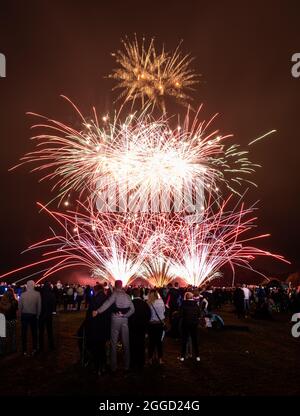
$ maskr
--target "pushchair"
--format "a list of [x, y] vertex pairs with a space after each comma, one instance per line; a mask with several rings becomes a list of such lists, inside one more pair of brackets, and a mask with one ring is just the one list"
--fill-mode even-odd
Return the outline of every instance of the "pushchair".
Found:
[[204, 317], [204, 327], [209, 328], [217, 329], [221, 329], [224, 328], [225, 324], [223, 320], [218, 314], [212, 313], [206, 313]]

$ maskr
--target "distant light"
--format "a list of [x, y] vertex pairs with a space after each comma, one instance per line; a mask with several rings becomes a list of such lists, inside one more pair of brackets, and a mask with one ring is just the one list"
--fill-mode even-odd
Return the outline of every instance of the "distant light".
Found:
[[69, 206], [69, 202], [67, 201], [65, 201], [64, 204], [65, 206]]

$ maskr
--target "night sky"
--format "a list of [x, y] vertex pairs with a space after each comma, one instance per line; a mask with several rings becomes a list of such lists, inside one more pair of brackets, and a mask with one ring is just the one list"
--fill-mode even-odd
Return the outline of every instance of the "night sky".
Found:
[[110, 53], [120, 48], [120, 39], [126, 35], [155, 36], [158, 48], [164, 42], [167, 49], [173, 50], [183, 38], [182, 50], [196, 57], [192, 67], [202, 75], [202, 81], [194, 95], [194, 106], [204, 103], [203, 118], [220, 113], [214, 125], [220, 128], [222, 133], [234, 133], [234, 142], [245, 145], [255, 138], [272, 129], [277, 129], [276, 133], [252, 147], [252, 159], [263, 166], [252, 178], [260, 188], [251, 190], [246, 198], [250, 203], [259, 200], [258, 223], [260, 233], [269, 232], [273, 235], [258, 246], [285, 255], [292, 263], [291, 267], [272, 260], [263, 265], [269, 272], [299, 270], [299, 202], [300, 136], [299, 132], [300, 112], [300, 79], [291, 76], [291, 56], [300, 50], [300, 1], [154, 1], [150, 2], [134, 1], [50, 0], [28, 1], [0, 0], [0, 53], [5, 54], [7, 62], [7, 77], [0, 80], [1, 194], [1, 240], [0, 273], [26, 263], [29, 257], [19, 255], [29, 244], [49, 234], [47, 215], [38, 213], [35, 201], [46, 202], [50, 200], [50, 184], [38, 184], [39, 175], [29, 174], [29, 167], [25, 166], [13, 172], [7, 172], [25, 152], [33, 149], [30, 127], [35, 120], [24, 113], [31, 111], [50, 116], [72, 124], [77, 119], [70, 106], [59, 97], [62, 93], [72, 99], [85, 115], [91, 114], [91, 106], [95, 105], [100, 115], [110, 109], [115, 96], [111, 91], [112, 82], [104, 78], [115, 65]]

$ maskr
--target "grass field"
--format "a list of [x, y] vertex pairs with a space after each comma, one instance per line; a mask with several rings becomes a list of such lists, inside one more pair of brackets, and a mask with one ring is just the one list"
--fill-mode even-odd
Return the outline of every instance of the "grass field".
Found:
[[189, 360], [181, 364], [177, 359], [180, 346], [179, 341], [169, 338], [165, 338], [164, 351], [165, 366], [159, 367], [148, 367], [141, 373], [130, 373], [126, 375], [121, 372], [114, 376], [108, 375], [98, 378], [78, 365], [79, 355], [75, 334], [84, 316], [84, 312], [59, 313], [55, 318], [55, 328], [57, 343], [57, 348], [54, 352], [41, 354], [32, 358], [23, 357], [20, 352], [0, 359], [0, 395], [53, 396], [76, 395], [109, 397], [126, 395], [134, 397], [153, 396], [186, 396], [237, 395], [241, 396], [256, 395], [300, 395], [300, 338], [293, 338], [291, 334], [291, 324], [288, 316], [276, 315], [274, 321], [237, 320], [230, 306], [225, 306], [220, 312], [227, 325], [248, 325], [249, 331], [233, 329], [219, 331], [208, 329], [200, 329], [200, 341], [201, 363]]

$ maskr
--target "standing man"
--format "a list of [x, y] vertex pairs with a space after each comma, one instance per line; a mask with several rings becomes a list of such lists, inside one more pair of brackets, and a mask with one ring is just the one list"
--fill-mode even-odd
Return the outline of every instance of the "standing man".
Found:
[[250, 307], [250, 302], [251, 292], [249, 288], [248, 288], [246, 284], [243, 284], [242, 291], [243, 289], [244, 297], [244, 313], [246, 318], [247, 318], [249, 313]]
[[130, 360], [129, 334], [128, 319], [135, 311], [134, 306], [130, 298], [122, 288], [123, 285], [121, 280], [115, 280], [115, 289], [113, 293], [110, 297], [100, 308], [93, 312], [93, 317], [95, 317], [108, 309], [113, 304], [111, 319], [111, 368], [114, 373], [117, 368], [117, 345], [119, 336], [121, 336], [124, 352], [124, 365], [125, 371], [129, 370]]
[[151, 316], [151, 311], [148, 305], [141, 297], [141, 290], [138, 288], [134, 288], [132, 292], [133, 298], [133, 303], [135, 310], [134, 314], [129, 318], [129, 327], [130, 349], [130, 359], [131, 367], [140, 370], [144, 367], [145, 361], [145, 336], [146, 332]]
[[182, 341], [180, 361], [182, 362], [186, 359], [187, 347], [190, 336], [195, 356], [197, 362], [200, 362], [199, 350], [198, 341], [198, 328], [199, 320], [201, 316], [201, 311], [196, 301], [195, 301], [193, 293], [187, 291], [185, 294], [183, 303], [180, 310], [180, 314], [182, 321], [181, 327], [182, 331]]
[[32, 356], [37, 352], [37, 337], [38, 319], [40, 315], [41, 311], [41, 296], [39, 292], [35, 291], [35, 282], [31, 280], [27, 282], [27, 287], [26, 292], [22, 293], [19, 304], [19, 308], [21, 315], [21, 324], [22, 344], [23, 354], [27, 356], [27, 337], [28, 327], [30, 327], [32, 336]]

